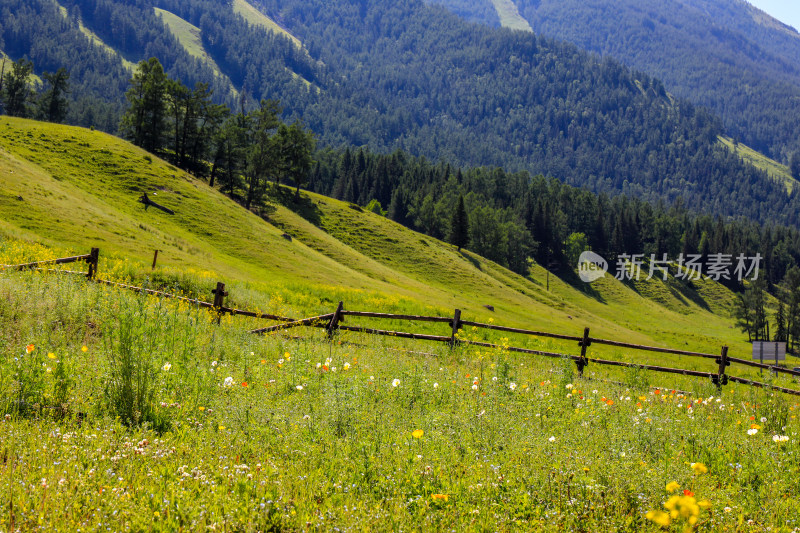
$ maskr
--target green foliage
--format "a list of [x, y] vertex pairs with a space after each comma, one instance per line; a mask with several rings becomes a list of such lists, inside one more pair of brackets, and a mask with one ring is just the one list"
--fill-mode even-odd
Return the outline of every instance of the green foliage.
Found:
[[[215, 325], [207, 312], [94, 284], [76, 277], [25, 272], [0, 276], [0, 313], [23, 305], [27, 313], [0, 322], [0, 339], [11, 339], [22, 331], [39, 345], [50, 334], [70, 352], [71, 402], [81, 417], [23, 419], [3, 406], [0, 417], [9, 474], [0, 480], [7, 512], [0, 520], [17, 530], [178, 529], [182, 527], [273, 530], [324, 529], [358, 529], [368, 522], [373, 529], [488, 530], [660, 530], [646, 516], [662, 508], [673, 494], [694, 493], [696, 513], [703, 522], [734, 530], [750, 520], [756, 530], [790, 522], [797, 515], [799, 481], [785, 472], [796, 467], [797, 402], [772, 392], [730, 384], [720, 393], [687, 376], [652, 374], [662, 389], [625, 386], [629, 371], [591, 365], [583, 378], [574, 375], [574, 362], [466, 346], [454, 351], [443, 345], [346, 333], [330, 344], [324, 333], [308, 330], [299, 337], [246, 335], [249, 319], [239, 316]], [[156, 408], [170, 424], [166, 429], [122, 425], [105, 403], [103, 389], [116, 355], [107, 350], [108, 334], [137, 312], [150, 317], [133, 340], [137, 350], [151, 349], [152, 379]], [[18, 342], [0, 343], [0, 377], [24, 347]], [[531, 340], [531, 347], [556, 349], [546, 341]], [[686, 524], [679, 516], [671, 526], [682, 530]], [[684, 394], [696, 384], [703, 394]], [[35, 326], [50, 323], [51, 333]], [[502, 341], [487, 331], [488, 341]], [[97, 498], [98, 493], [125, 496]]]
[[584, 233], [572, 233], [567, 237], [565, 249], [567, 261], [568, 265], [573, 268], [577, 268], [579, 258], [582, 253], [590, 249], [588, 239]]
[[294, 182], [296, 186], [296, 194], [299, 198], [300, 187], [309, 184], [309, 174], [315, 162], [312, 158], [316, 143], [313, 132], [306, 130], [300, 122], [296, 121], [290, 125], [282, 124], [278, 129], [275, 140], [279, 156], [279, 169], [276, 182], [280, 183], [280, 177], [284, 177]]
[[119, 418], [122, 424], [130, 426], [146, 423], [163, 427], [156, 414], [155, 397], [155, 374], [157, 369], [155, 357], [159, 351], [159, 334], [155, 326], [159, 318], [152, 316], [153, 311], [147, 307], [143, 298], [137, 302], [126, 302], [120, 310], [117, 321], [110, 324], [104, 335], [106, 350], [109, 354], [110, 372], [104, 388], [104, 396], [110, 413]]
[[39, 97], [39, 109], [38, 114], [40, 118], [49, 122], [61, 123], [66, 119], [69, 107], [69, 103], [67, 96], [70, 91], [69, 86], [69, 81], [70, 75], [63, 66], [57, 72], [53, 73], [44, 72], [42, 76], [49, 86]]
[[737, 324], [743, 332], [747, 333], [750, 340], [756, 341], [763, 340], [769, 340], [766, 333], [768, 326], [765, 304], [766, 293], [764, 279], [760, 278], [748, 286], [744, 293], [740, 295], [736, 312]]
[[365, 210], [382, 216], [386, 216], [386, 211], [382, 209], [381, 203], [376, 199], [373, 198], [365, 207]]
[[2, 93], [0, 95], [5, 113], [11, 116], [22, 117], [26, 117], [30, 115], [31, 111], [30, 106], [33, 94], [30, 77], [33, 71], [33, 63], [23, 58], [22, 58], [11, 64], [11, 69], [5, 74], [2, 84]]
[[168, 84], [168, 79], [158, 59], [154, 57], [146, 61], [140, 62], [131, 80], [131, 85], [125, 95], [130, 107], [122, 117], [121, 128], [125, 137], [131, 140], [134, 144], [154, 153], [162, 150], [165, 143], [166, 115], [166, 100]]

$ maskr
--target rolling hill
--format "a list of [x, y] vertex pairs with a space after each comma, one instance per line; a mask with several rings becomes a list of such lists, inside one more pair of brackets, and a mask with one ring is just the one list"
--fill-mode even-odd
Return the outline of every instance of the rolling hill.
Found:
[[[458, 306], [467, 315], [500, 323], [559, 331], [579, 331], [587, 324], [599, 335], [634, 341], [716, 351], [723, 342], [742, 355], [749, 349], [729, 317], [735, 296], [718, 284], [706, 280], [689, 289], [669, 282], [647, 281], [626, 285], [612, 279], [601, 280], [587, 293], [550, 275], [550, 291], [545, 286], [546, 271], [537, 266], [526, 279], [476, 255], [409, 230], [385, 218], [340, 201], [306, 192], [297, 203], [289, 190], [274, 192], [274, 210], [258, 217], [199, 180], [121, 140], [101, 132], [18, 119], [0, 118], [0, 231], [7, 236], [36, 241], [64, 250], [78, 253], [98, 245], [109, 262], [102, 268], [113, 271], [123, 258], [132, 262], [129, 268], [146, 275], [144, 269], [155, 249], [161, 250], [159, 269], [199, 272], [210, 283], [221, 278], [230, 283], [232, 301], [251, 308], [275, 308], [278, 301], [292, 313], [328, 312], [334, 300], [344, 299], [350, 308], [405, 310], [450, 314]], [[176, 212], [173, 217], [154, 209], [145, 210], [136, 200], [143, 191]]]

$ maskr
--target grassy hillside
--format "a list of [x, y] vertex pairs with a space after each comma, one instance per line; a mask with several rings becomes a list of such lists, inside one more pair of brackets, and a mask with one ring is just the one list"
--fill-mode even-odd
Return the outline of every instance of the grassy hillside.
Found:
[[[274, 209], [258, 217], [203, 183], [124, 141], [96, 131], [2, 117], [0, 127], [0, 232], [79, 253], [98, 245], [106, 256], [124, 257], [145, 266], [158, 248], [160, 268], [200, 272], [206, 279], [240, 282], [230, 297], [244, 304], [266, 308], [280, 300], [295, 313], [330, 312], [333, 302], [344, 298], [348, 308], [375, 308], [449, 314], [458, 306], [466, 316], [506, 324], [579, 334], [584, 326], [591, 326], [593, 335], [717, 352], [722, 343], [732, 346], [732, 354], [746, 357], [749, 347], [728, 316], [734, 296], [721, 286], [706, 280], [690, 288], [673, 282], [647, 281], [625, 285], [609, 278], [578, 288], [550, 275], [550, 291], [546, 290], [546, 271], [536, 266], [527, 279], [473, 254], [409, 230], [389, 220], [346, 203], [305, 192], [298, 203], [287, 188], [275, 193]], [[142, 191], [177, 213], [171, 216], [136, 202]], [[615, 357], [635, 357], [616, 349]], [[291, 242], [282, 236], [284, 232], [294, 237]], [[571, 342], [562, 347], [574, 352]]]
[[787, 192], [791, 193], [798, 182], [791, 174], [788, 167], [758, 152], [747, 146], [740, 143], [734, 143], [733, 139], [726, 137], [720, 137], [720, 142], [724, 144], [728, 149], [735, 153], [743, 159], [756, 167], [766, 171], [772, 178], [779, 182], [783, 182], [786, 186]]
[[192, 57], [202, 60], [212, 68], [217, 76], [227, 79], [212, 57], [206, 52], [201, 39], [201, 30], [187, 21], [168, 11], [158, 8], [154, 8], [157, 15], [159, 15], [175, 37]]
[[529, 23], [520, 14], [517, 7], [512, 0], [491, 0], [496, 10], [502, 26], [514, 29], [532, 32], [533, 31]]
[[271, 18], [266, 15], [245, 0], [234, 0], [232, 5], [235, 13], [239, 14], [249, 23], [255, 26], [259, 26], [271, 32], [282, 34], [294, 42], [299, 49], [303, 47], [301, 41], [281, 26]]

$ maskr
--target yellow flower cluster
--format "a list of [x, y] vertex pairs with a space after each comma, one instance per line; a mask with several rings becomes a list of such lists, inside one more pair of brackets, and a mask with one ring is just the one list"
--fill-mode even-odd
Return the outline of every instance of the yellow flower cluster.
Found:
[[[680, 494], [673, 494], [664, 504], [666, 511], [652, 510], [645, 514], [646, 518], [661, 527], [668, 527], [675, 521], [680, 519], [686, 522], [687, 526], [686, 530], [691, 531], [698, 522], [701, 509], [709, 510], [712, 503], [708, 500], [697, 500], [690, 490], [686, 489]], [[707, 466], [700, 462], [689, 465], [696, 476], [709, 472]], [[674, 493], [681, 488], [677, 482], [673, 481], [666, 484], [665, 488], [668, 493]]]

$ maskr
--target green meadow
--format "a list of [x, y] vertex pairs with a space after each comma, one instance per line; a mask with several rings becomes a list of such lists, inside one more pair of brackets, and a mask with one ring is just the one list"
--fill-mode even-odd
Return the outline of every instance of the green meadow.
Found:
[[[578, 355], [577, 343], [464, 328], [459, 346], [339, 331], [330, 339], [319, 329], [297, 328], [262, 336], [247, 332], [274, 322], [237, 316], [216, 317], [195, 305], [102, 286], [70, 273], [0, 270], [0, 530], [163, 530], [167, 531], [374, 530], [692, 531], [790, 531], [798, 526], [797, 402], [791, 397], [737, 384], [718, 390], [709, 380], [591, 364], [580, 377], [572, 361], [515, 353], [508, 346]], [[471, 253], [414, 232], [356, 206], [313, 194], [273, 186], [269, 204], [252, 213], [198, 179], [119, 139], [96, 131], [1, 117], [0, 126], [0, 266], [78, 254], [101, 248], [99, 277], [210, 300], [217, 281], [226, 282], [229, 306], [298, 318], [333, 312], [340, 300], [348, 310], [451, 316], [458, 307], [464, 319], [579, 336], [589, 326], [593, 337], [714, 353], [727, 344], [733, 357], [749, 358], [750, 347], [731, 317], [736, 295], [708, 278], [685, 285], [671, 279], [622, 283], [608, 277], [589, 285], [548, 274], [536, 265], [525, 278]], [[713, 361], [594, 345], [588, 356], [716, 372]], [[346, 324], [449, 336], [449, 325], [346, 317]], [[734, 365], [729, 373], [796, 389], [798, 383]], [[176, 212], [172, 216], [136, 202], [143, 192]], [[473, 346], [476, 341], [498, 344], [496, 350]], [[155, 249], [160, 250], [158, 267], [149, 267]]]

